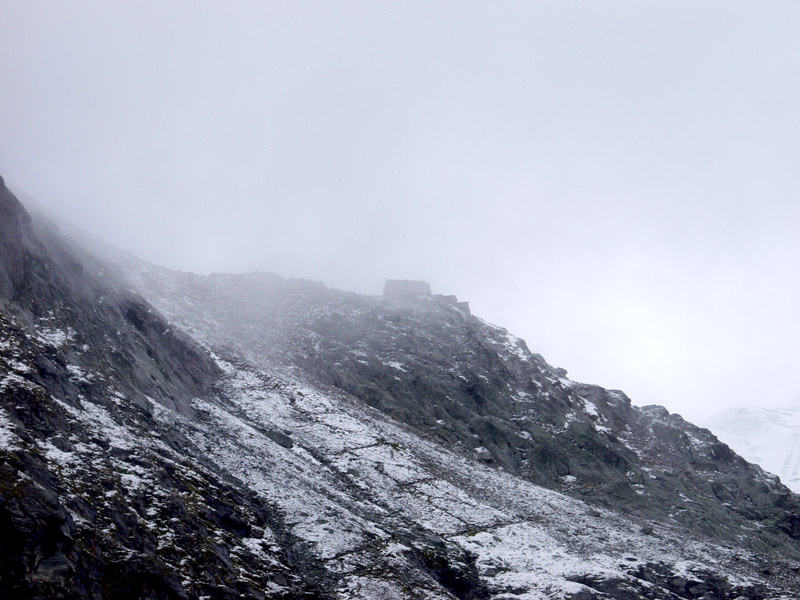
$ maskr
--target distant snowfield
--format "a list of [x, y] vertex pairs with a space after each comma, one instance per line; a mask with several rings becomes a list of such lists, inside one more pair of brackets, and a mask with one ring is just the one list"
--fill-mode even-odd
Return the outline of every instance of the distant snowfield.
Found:
[[785, 407], [771, 407], [763, 408], [753, 407], [729, 409], [716, 414], [704, 421], [702, 425], [708, 428], [721, 440], [746, 459], [779, 476], [784, 484], [795, 492], [800, 494], [800, 403]]

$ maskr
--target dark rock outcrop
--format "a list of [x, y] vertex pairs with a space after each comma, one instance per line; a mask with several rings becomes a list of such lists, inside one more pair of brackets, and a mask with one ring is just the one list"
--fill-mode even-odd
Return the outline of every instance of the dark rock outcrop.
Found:
[[106, 374], [118, 391], [132, 397], [143, 406], [148, 396], [179, 410], [189, 410], [184, 399], [200, 394], [210, 386], [218, 375], [216, 365], [190, 339], [175, 329], [145, 301], [120, 283], [105, 275], [102, 266], [95, 265], [91, 272], [56, 228], [41, 220], [34, 225], [30, 216], [9, 190], [3, 186], [0, 191], [0, 311], [32, 337], [48, 341], [45, 352], [38, 354], [38, 371], [32, 379], [53, 393], [71, 397], [76, 391], [64, 366], [75, 363], [85, 369]]

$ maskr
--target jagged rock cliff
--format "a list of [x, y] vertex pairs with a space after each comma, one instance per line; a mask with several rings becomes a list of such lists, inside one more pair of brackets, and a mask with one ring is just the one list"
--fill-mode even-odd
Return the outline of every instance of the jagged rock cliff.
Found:
[[[378, 299], [330, 290], [321, 285], [260, 274], [199, 276], [154, 268], [110, 249], [103, 252], [114, 268], [66, 242], [53, 228], [36, 223], [4, 188], [0, 194], [2, 299], [0, 314], [0, 584], [8, 598], [570, 598], [574, 599], [789, 598], [800, 585], [797, 499], [773, 477], [741, 459], [709, 433], [658, 407], [636, 408], [623, 393], [572, 381], [510, 334], [432, 296]], [[118, 283], [124, 274], [141, 295]]]

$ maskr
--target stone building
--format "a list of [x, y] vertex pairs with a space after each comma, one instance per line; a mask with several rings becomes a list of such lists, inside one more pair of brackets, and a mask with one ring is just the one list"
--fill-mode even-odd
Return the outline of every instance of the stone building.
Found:
[[455, 295], [446, 295], [438, 294], [432, 295], [429, 283], [419, 280], [396, 280], [390, 279], [385, 281], [383, 296], [390, 298], [415, 301], [419, 299], [430, 298], [441, 304], [451, 305], [468, 314], [472, 314], [469, 307], [469, 302], [459, 302]]
[[387, 297], [397, 297], [404, 298], [426, 296], [431, 296], [430, 286], [427, 282], [418, 280], [396, 280], [390, 279], [385, 281], [383, 295]]

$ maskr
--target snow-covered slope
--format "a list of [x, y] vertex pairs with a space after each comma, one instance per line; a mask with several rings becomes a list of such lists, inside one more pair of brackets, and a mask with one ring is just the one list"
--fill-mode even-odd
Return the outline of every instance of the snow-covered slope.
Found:
[[[259, 367], [301, 378], [317, 388], [342, 392], [412, 428], [415, 432], [469, 457], [563, 493], [639, 517], [681, 524], [698, 533], [742, 544], [755, 523], [774, 525], [795, 535], [795, 521], [775, 520], [785, 509], [788, 491], [757, 467], [747, 463], [708, 432], [659, 407], [637, 407], [621, 392], [570, 381], [562, 369], [554, 368], [513, 335], [430, 295], [404, 299], [364, 296], [328, 289], [318, 283], [261, 274], [201, 276], [174, 272], [138, 263], [124, 267], [140, 290], [174, 322], [211, 346], [234, 349]], [[781, 544], [780, 537], [769, 544]]]
[[[788, 566], [737, 546], [687, 534], [685, 528], [645, 520], [592, 506], [442, 448], [343, 394], [322, 392], [266, 373], [238, 359], [216, 357], [224, 374], [214, 396], [192, 400], [192, 418], [155, 403], [144, 413], [124, 395], [90, 388], [99, 374], [84, 371], [82, 388], [87, 394], [68, 405], [25, 377], [35, 366], [5, 337], [3, 366], [14, 364], [0, 385], [11, 403], [3, 406], [0, 433], [3, 453], [8, 456], [10, 492], [23, 497], [56, 478], [50, 497], [65, 533], [55, 556], [42, 549], [36, 580], [80, 575], [92, 582], [73, 558], [75, 541], [90, 540], [119, 571], [126, 564], [124, 583], [141, 574], [170, 573], [162, 589], [139, 589], [127, 597], [211, 598], [310, 597], [350, 599], [451, 598], [645, 598], [654, 591], [664, 599], [699, 598], [703, 591], [721, 591], [720, 598], [787, 598], [792, 582], [781, 583], [776, 573], [791, 573]], [[30, 395], [57, 425], [58, 435], [36, 433], [44, 426], [30, 410]]]
[[760, 465], [766, 470], [779, 476], [784, 484], [796, 492], [800, 494], [800, 405], [796, 404], [791, 406], [779, 407], [750, 407], [730, 409], [716, 414], [706, 420], [703, 424], [714, 432], [717, 436], [750, 462]]

